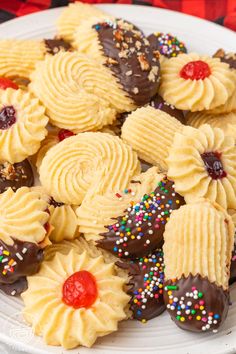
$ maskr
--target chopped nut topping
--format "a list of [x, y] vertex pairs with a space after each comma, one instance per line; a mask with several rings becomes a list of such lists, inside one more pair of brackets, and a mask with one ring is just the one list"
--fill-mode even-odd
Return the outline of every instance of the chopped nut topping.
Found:
[[107, 64], [113, 65], [117, 65], [118, 63], [118, 61], [112, 58], [108, 57], [106, 61]]
[[135, 46], [139, 51], [141, 49], [142, 45], [143, 44], [139, 41], [137, 41], [135, 42]]
[[158, 50], [154, 50], [156, 51], [153, 51], [153, 53], [155, 57], [155, 58], [159, 59], [160, 57], [160, 52]]
[[119, 30], [115, 30], [114, 32], [114, 36], [116, 40], [120, 42], [124, 40], [123, 33]]
[[131, 69], [130, 71], [128, 71], [126, 72], [126, 76], [131, 76], [133, 72], [132, 71]]
[[136, 87], [132, 90], [134, 94], [138, 94], [139, 93], [139, 89]]
[[149, 81], [154, 82], [156, 81], [156, 77], [158, 73], [159, 69], [158, 66], [153, 66], [148, 76]]
[[1, 175], [7, 180], [13, 180], [15, 178], [16, 174], [16, 173], [15, 169], [13, 165], [7, 162], [6, 161], [3, 165], [3, 167], [1, 171]]
[[149, 70], [150, 68], [150, 66], [147, 60], [145, 55], [143, 54], [142, 54], [138, 56], [138, 59], [142, 70], [145, 71]]

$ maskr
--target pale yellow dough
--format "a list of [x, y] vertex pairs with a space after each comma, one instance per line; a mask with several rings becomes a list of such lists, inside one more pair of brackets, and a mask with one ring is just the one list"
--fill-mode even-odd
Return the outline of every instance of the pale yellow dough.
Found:
[[47, 207], [47, 203], [43, 200], [39, 198], [38, 194], [26, 187], [22, 187], [15, 192], [10, 188], [5, 192], [0, 195], [0, 239], [9, 245], [13, 244], [12, 236], [13, 237], [18, 240], [26, 242], [39, 243], [43, 242], [46, 236], [46, 230], [44, 226], [49, 221], [49, 215], [46, 211]]
[[[160, 89], [160, 94], [168, 103], [173, 104], [176, 108], [184, 110], [197, 111], [213, 109], [226, 103], [236, 88], [235, 85], [235, 74], [229, 69], [229, 65], [220, 61], [220, 59], [206, 56], [201, 56], [195, 53], [188, 54], [182, 54], [175, 58], [172, 58], [162, 63], [161, 72], [162, 79]], [[208, 64], [211, 74], [207, 78], [198, 80], [184, 79], [180, 76], [180, 72], [183, 67], [190, 62], [200, 60]]]
[[73, 40], [73, 37], [76, 30], [81, 24], [84, 20], [86, 20], [91, 17], [103, 18], [104, 16], [109, 17], [103, 11], [96, 7], [91, 5], [79, 2], [75, 2], [74, 4], [69, 4], [62, 12], [60, 16], [57, 21], [57, 30], [59, 35], [66, 40], [71, 41]]
[[[184, 197], [187, 203], [195, 201], [200, 197], [209, 198], [212, 202], [216, 202], [226, 209], [236, 209], [236, 162], [235, 158], [236, 154], [235, 138], [225, 135], [224, 131], [218, 128], [212, 128], [210, 125], [206, 124], [197, 129], [189, 126], [184, 127], [181, 133], [176, 133], [173, 143], [169, 151], [169, 155], [167, 160], [168, 168], [168, 177], [175, 182], [175, 190]], [[210, 152], [216, 152], [220, 154], [220, 160], [224, 169], [226, 176], [222, 178], [214, 179], [209, 175], [201, 155]]]
[[151, 164], [158, 166], [163, 170], [167, 169], [166, 161], [165, 161], [168, 155], [168, 151], [173, 141], [175, 133], [181, 131], [183, 126], [177, 119], [162, 111], [149, 106], [138, 108], [138, 109], [130, 114], [125, 121], [122, 127], [122, 139], [132, 147], [138, 154], [141, 159]]
[[108, 134], [97, 132], [92, 132], [88, 133], [83, 133], [70, 137], [59, 143], [50, 149], [44, 158], [40, 167], [40, 180], [47, 193], [49, 194], [58, 202], [77, 205], [81, 204], [87, 192], [103, 194], [119, 190], [124, 190], [132, 177], [140, 172], [140, 164], [138, 160], [137, 155], [132, 149], [119, 138]]
[[0, 161], [7, 161], [11, 163], [20, 162], [29, 156], [34, 154], [38, 151], [41, 142], [47, 134], [46, 126], [48, 122], [48, 118], [45, 114], [45, 109], [41, 104], [38, 99], [34, 97], [29, 93], [20, 89], [16, 90], [9, 88], [5, 90], [0, 90], [0, 110], [7, 106], [10, 107], [12, 106], [15, 110], [16, 122], [7, 129], [0, 131]]
[[165, 256], [165, 276], [166, 280], [179, 278], [183, 275], [187, 277], [190, 274], [195, 275], [199, 274], [203, 277], [207, 277], [211, 282], [215, 282], [218, 286], [222, 286], [224, 289], [228, 289], [230, 263], [234, 240], [234, 225], [231, 217], [227, 214], [225, 210], [218, 205], [207, 200], [203, 199], [191, 204], [184, 205], [180, 209], [173, 211], [165, 229], [164, 238], [165, 241], [163, 249]]
[[[106, 230], [105, 226], [114, 223], [112, 219], [123, 215], [125, 210], [129, 207], [131, 203], [136, 203], [141, 200], [144, 194], [148, 194], [152, 192], [163, 177], [163, 175], [158, 173], [159, 172], [157, 167], [152, 167], [144, 173], [134, 177], [131, 182], [126, 187], [126, 189], [131, 190], [131, 193], [125, 194], [122, 190], [118, 189], [112, 192], [108, 192], [104, 194], [96, 193], [97, 194], [88, 193], [81, 205], [76, 211], [78, 218], [79, 231], [84, 234], [86, 240], [91, 240], [95, 241], [102, 237], [98, 234], [105, 232]], [[117, 192], [122, 198], [117, 197]], [[134, 181], [139, 181], [138, 183], [134, 183]]]
[[[32, 326], [33, 332], [37, 335], [42, 336], [47, 345], [62, 346], [66, 349], [71, 349], [81, 345], [88, 347], [92, 346], [98, 337], [101, 337], [118, 330], [118, 322], [126, 318], [125, 308], [129, 301], [130, 297], [125, 293], [124, 288], [125, 280], [115, 275], [114, 263], [106, 264], [102, 256], [96, 258], [92, 258], [85, 252], [79, 255], [72, 250], [68, 255], [57, 253], [55, 257], [50, 261], [43, 263], [38, 274], [27, 278], [28, 282], [28, 290], [22, 296], [25, 306], [23, 313], [25, 320]], [[66, 279], [74, 273], [85, 269], [95, 277], [98, 291], [98, 297], [92, 306], [88, 308], [76, 308], [66, 305], [62, 300], [62, 287]]]

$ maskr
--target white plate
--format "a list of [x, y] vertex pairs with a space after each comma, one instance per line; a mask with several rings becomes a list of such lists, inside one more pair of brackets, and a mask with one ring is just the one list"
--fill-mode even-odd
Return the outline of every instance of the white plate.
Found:
[[[92, 349], [80, 348], [69, 352], [57, 347], [51, 347], [44, 345], [41, 339], [34, 337], [29, 327], [23, 324], [20, 313], [22, 306], [21, 300], [5, 296], [0, 293], [0, 341], [10, 345], [10, 350], [6, 351], [0, 346], [0, 354], [10, 353], [14, 350], [20, 350], [33, 354], [65, 353], [76, 354], [123, 354], [130, 353], [181, 354], [217, 354], [236, 353], [236, 286], [231, 293], [233, 304], [230, 309], [228, 317], [221, 331], [216, 334], [209, 333], [193, 334], [178, 329], [172, 322], [166, 313], [144, 325], [134, 321], [130, 321], [122, 323], [118, 332], [109, 336], [100, 339]], [[213, 54], [218, 48], [222, 47], [229, 51], [235, 51], [236, 33], [209, 22], [175, 12], [148, 7], [124, 5], [99, 5], [102, 9], [113, 14], [117, 17], [122, 17], [136, 24], [148, 34], [154, 31], [169, 32], [176, 35], [186, 43], [188, 49], [203, 53]], [[49, 38], [55, 34], [55, 21], [62, 9], [49, 10], [20, 18], [5, 23], [0, 26], [0, 38]]]

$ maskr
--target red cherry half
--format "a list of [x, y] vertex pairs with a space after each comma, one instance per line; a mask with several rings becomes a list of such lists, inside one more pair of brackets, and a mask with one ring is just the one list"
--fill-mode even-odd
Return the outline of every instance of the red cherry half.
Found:
[[18, 85], [11, 80], [7, 78], [3, 77], [0, 77], [0, 89], [4, 90], [8, 88], [16, 89], [17, 90], [19, 88]]
[[81, 308], [90, 308], [96, 300], [98, 295], [97, 283], [95, 278], [89, 271], [83, 270], [84, 271], [79, 271], [73, 274], [64, 282], [62, 292], [63, 293], [62, 300], [66, 305], [71, 306], [76, 309]]
[[70, 131], [65, 129], [61, 129], [58, 134], [59, 141], [63, 141], [65, 139], [75, 135], [74, 133]]
[[192, 61], [188, 63], [181, 69], [180, 74], [181, 77], [186, 80], [188, 79], [195, 80], [203, 80], [211, 75], [211, 71], [209, 65], [205, 62], [201, 60], [196, 60], [198, 61]]

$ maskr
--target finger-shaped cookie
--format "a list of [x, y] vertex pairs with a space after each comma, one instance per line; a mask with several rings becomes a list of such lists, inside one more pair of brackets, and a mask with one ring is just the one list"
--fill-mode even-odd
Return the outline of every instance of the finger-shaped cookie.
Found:
[[196, 200], [200, 197], [204, 197], [216, 202], [226, 209], [236, 209], [236, 166], [235, 155], [236, 153], [235, 138], [228, 136], [219, 128], [213, 128], [209, 125], [205, 124], [198, 129], [187, 126], [183, 128], [181, 133], [176, 133], [173, 144], [169, 151], [169, 156], [167, 160], [168, 168], [168, 175], [175, 183], [176, 191], [184, 197], [187, 203]]
[[204, 199], [195, 203], [183, 205], [180, 209], [173, 212], [166, 227], [164, 235], [165, 272], [164, 295], [164, 299], [169, 313], [174, 322], [180, 327], [184, 329], [197, 332], [211, 330], [216, 331], [226, 318], [229, 306], [229, 294], [228, 290], [229, 272], [234, 239], [234, 226], [231, 217], [218, 205]]
[[162, 79], [160, 90], [160, 94], [166, 101], [180, 109], [194, 111], [198, 111], [212, 109], [224, 104], [225, 104], [235, 89], [235, 76], [230, 69], [228, 64], [222, 62], [218, 59], [205, 56], [200, 56], [194, 53], [180, 55], [176, 58], [172, 58], [162, 63], [161, 73]]
[[[108, 20], [105, 18], [99, 22], [97, 18], [92, 18], [80, 25], [74, 37], [74, 45], [78, 51], [94, 58], [103, 65], [105, 70], [112, 73], [113, 78], [121, 88], [125, 95], [129, 97], [134, 106], [141, 106], [149, 102], [152, 97], [156, 94], [159, 86], [160, 73], [159, 72], [159, 57], [153, 51], [148, 40], [140, 30], [132, 24], [126, 21], [118, 19], [112, 19]], [[126, 111], [131, 110], [127, 106]]]
[[12, 78], [16, 78], [18, 77], [28, 79], [35, 68], [37, 62], [43, 60], [46, 54], [55, 54], [61, 50], [64, 51], [70, 50], [71, 48], [70, 44], [60, 39], [32, 40], [27, 40], [7, 39], [5, 40], [0, 40], [0, 76], [4, 76]]
[[177, 209], [184, 204], [184, 199], [179, 195], [175, 191], [173, 182], [164, 177], [158, 184], [154, 191], [149, 194], [145, 194], [139, 202], [130, 206], [124, 214], [116, 219], [111, 225], [106, 226], [107, 230], [108, 231], [102, 234], [103, 238], [97, 241], [99, 247], [109, 251], [121, 258], [135, 259], [147, 255], [163, 245], [163, 234], [167, 223], [173, 210]]
[[37, 272], [43, 259], [42, 246], [48, 236], [49, 226], [48, 222], [49, 216], [47, 210], [47, 203], [40, 199], [37, 194], [29, 190], [29, 188], [23, 187], [15, 192], [10, 188], [0, 195], [0, 210], [1, 218], [0, 241], [0, 288], [7, 293], [13, 295], [17, 295], [25, 289], [25, 276], [33, 274]]
[[177, 119], [165, 112], [150, 105], [145, 107], [139, 108], [127, 117], [122, 127], [122, 139], [130, 145], [137, 152], [139, 157], [143, 160], [154, 165], [159, 166], [165, 171], [167, 168], [166, 159], [168, 156], [168, 151], [174, 139], [175, 133], [181, 131], [183, 126]]
[[80, 26], [82, 22], [90, 17], [104, 18], [105, 17], [111, 17], [103, 11], [96, 7], [88, 4], [79, 2], [74, 2], [76, 3], [70, 4], [64, 9], [58, 19], [56, 25], [59, 36], [66, 40], [71, 41], [73, 40], [74, 33], [78, 26]]

